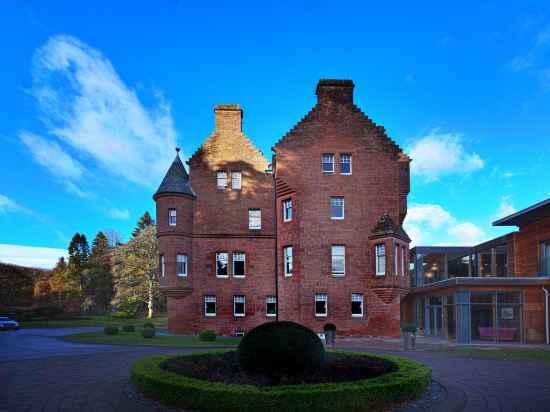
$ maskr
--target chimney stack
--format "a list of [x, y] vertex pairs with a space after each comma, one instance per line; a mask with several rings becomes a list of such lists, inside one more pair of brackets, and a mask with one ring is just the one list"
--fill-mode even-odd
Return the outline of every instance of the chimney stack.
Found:
[[353, 96], [354, 84], [352, 80], [321, 79], [318, 84], [316, 89], [316, 93], [318, 100], [318, 104], [353, 104]]
[[239, 104], [217, 104], [214, 109], [215, 115], [215, 132], [221, 132], [225, 131], [230, 132], [242, 132], [242, 110]]

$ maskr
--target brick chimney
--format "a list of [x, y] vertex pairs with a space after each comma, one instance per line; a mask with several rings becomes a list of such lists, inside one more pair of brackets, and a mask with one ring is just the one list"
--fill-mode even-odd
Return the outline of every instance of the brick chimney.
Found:
[[215, 132], [221, 132], [225, 131], [230, 132], [242, 132], [242, 110], [239, 104], [217, 104], [214, 109], [215, 115]]
[[354, 84], [352, 80], [321, 79], [318, 84], [316, 89], [316, 93], [318, 100], [318, 104], [322, 105], [335, 103], [340, 104], [353, 104], [353, 94]]

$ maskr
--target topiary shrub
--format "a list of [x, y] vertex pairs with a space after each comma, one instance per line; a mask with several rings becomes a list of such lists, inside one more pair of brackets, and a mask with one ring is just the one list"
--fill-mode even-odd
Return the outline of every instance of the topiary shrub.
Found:
[[210, 330], [204, 330], [206, 331], [202, 331], [199, 335], [199, 340], [202, 341], [207, 342], [211, 342], [216, 340], [216, 334], [214, 331]]
[[150, 328], [155, 329], [155, 325], [151, 322], [148, 322], [144, 323], [143, 327], [146, 328]]
[[142, 330], [142, 336], [145, 338], [151, 338], [155, 337], [155, 329], [153, 328], [147, 327]]
[[114, 335], [118, 334], [119, 330], [120, 329], [116, 326], [107, 326], [105, 327], [104, 328], [104, 333], [108, 335]]
[[124, 325], [122, 329], [125, 332], [135, 332], [135, 326], [133, 325]]
[[267, 322], [249, 331], [241, 341], [238, 348], [238, 361], [247, 372], [275, 376], [298, 376], [318, 370], [323, 364], [325, 357], [325, 351], [321, 341], [315, 332], [299, 324], [288, 321]]

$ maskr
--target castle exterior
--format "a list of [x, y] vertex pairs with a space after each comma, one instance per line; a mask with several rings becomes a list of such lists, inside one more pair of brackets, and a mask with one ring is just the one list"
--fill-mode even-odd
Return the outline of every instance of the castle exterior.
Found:
[[159, 246], [159, 275], [161, 290], [167, 298], [170, 330], [177, 333], [196, 333], [209, 328], [223, 335], [239, 335], [264, 322], [275, 320], [293, 320], [320, 333], [334, 325], [339, 336], [396, 336], [400, 335], [401, 303], [410, 288], [409, 263], [409, 238], [401, 226], [407, 212], [407, 196], [409, 192], [409, 159], [387, 135], [383, 127], [377, 125], [353, 103], [354, 83], [349, 80], [321, 80], [316, 88], [317, 103], [296, 125], [273, 146], [272, 161], [268, 161], [242, 131], [243, 113], [239, 105], [216, 105], [214, 131], [188, 161], [189, 174], [177, 155], [155, 195]]

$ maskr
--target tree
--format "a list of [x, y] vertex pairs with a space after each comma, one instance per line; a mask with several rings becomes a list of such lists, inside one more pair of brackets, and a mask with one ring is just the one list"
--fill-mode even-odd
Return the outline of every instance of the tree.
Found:
[[92, 250], [88, 260], [87, 265], [83, 272], [84, 296], [85, 294], [84, 307], [87, 310], [95, 310], [104, 311], [108, 309], [113, 293], [113, 284], [111, 266], [111, 249], [107, 238], [103, 232], [98, 232], [92, 243]]
[[149, 226], [156, 224], [150, 215], [147, 211], [146, 211], [143, 216], [139, 219], [136, 227], [132, 233], [132, 236], [135, 237], [144, 229]]
[[134, 301], [147, 308], [147, 317], [151, 318], [160, 296], [157, 270], [158, 270], [157, 260], [158, 254], [156, 234], [156, 229], [154, 225], [149, 225], [139, 231], [139, 233], [126, 244], [115, 249], [112, 260], [114, 282], [116, 293], [112, 303], [119, 306]]
[[108, 244], [110, 248], [114, 248], [119, 246], [122, 245], [122, 241], [123, 241], [122, 237], [119, 232], [113, 229], [107, 229], [103, 230], [103, 232], [108, 240]]
[[52, 294], [54, 294], [57, 298], [57, 302], [60, 306], [68, 299], [74, 298], [76, 296], [80, 293], [80, 282], [77, 282], [75, 278], [69, 274], [68, 266], [64, 257], [61, 257], [58, 261], [54, 269], [51, 277], [49, 281], [49, 288]]
[[68, 248], [69, 259], [67, 268], [68, 276], [80, 285], [80, 291], [82, 291], [84, 286], [83, 283], [83, 272], [89, 260], [89, 246], [85, 234], [76, 233], [73, 237]]

